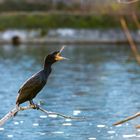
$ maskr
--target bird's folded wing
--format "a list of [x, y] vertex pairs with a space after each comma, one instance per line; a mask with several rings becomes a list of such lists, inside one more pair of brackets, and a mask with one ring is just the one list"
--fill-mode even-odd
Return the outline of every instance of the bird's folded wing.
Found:
[[26, 81], [25, 82], [21, 87], [18, 93], [24, 92], [28, 92], [33, 91], [33, 90], [42, 88], [45, 84], [45, 83], [42, 79], [42, 77], [38, 74], [35, 75], [31, 77], [31, 78]]

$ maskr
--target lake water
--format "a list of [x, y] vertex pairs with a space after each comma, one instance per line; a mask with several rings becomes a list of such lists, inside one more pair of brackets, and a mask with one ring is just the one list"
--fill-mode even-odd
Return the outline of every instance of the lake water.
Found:
[[[140, 124], [140, 118], [136, 119], [117, 127], [112, 126], [113, 123], [135, 113], [140, 110], [140, 101], [139, 103], [140, 95], [140, 66], [136, 63], [128, 45], [119, 46], [113, 45], [68, 45], [62, 54], [71, 60], [59, 62], [53, 65], [53, 70], [46, 87], [42, 90], [35, 100], [36, 103], [41, 103], [42, 107], [48, 110], [57, 112], [72, 116], [81, 116], [87, 118], [84, 120], [72, 120], [61, 118], [54, 118], [48, 117], [42, 112], [34, 110], [19, 112], [16, 117], [8, 121], [5, 125], [0, 128], [0, 140], [96, 140], [123, 140], [127, 139], [136, 140], [140, 140], [140, 131], [135, 129], [135, 125]], [[56, 50], [62, 46], [56, 45], [29, 46], [23, 45], [16, 47], [8, 45], [0, 45], [0, 107], [0, 117], [4, 116], [9, 111], [15, 106], [15, 102], [18, 90], [21, 84], [30, 76], [41, 69], [42, 67], [44, 57], [50, 52]]]

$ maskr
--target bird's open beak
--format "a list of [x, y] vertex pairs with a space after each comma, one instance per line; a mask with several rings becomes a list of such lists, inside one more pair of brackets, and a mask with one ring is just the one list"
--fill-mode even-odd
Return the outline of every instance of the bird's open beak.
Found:
[[65, 46], [62, 46], [62, 47], [59, 52], [56, 56], [56, 58], [54, 58], [58, 61], [63, 60], [68, 60], [68, 58], [64, 57], [61, 56], [61, 52], [64, 50]]

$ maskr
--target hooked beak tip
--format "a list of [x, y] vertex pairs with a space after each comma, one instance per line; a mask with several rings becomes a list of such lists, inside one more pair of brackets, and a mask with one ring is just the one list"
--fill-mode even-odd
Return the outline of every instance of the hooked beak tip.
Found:
[[65, 46], [62, 46], [59, 52], [60, 53], [64, 50]]

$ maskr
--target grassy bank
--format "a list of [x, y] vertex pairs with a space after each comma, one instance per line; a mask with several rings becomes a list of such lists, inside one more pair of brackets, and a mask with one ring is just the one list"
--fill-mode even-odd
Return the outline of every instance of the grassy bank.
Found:
[[[40, 14], [36, 13], [32, 14], [27, 14], [23, 13], [17, 14], [19, 13], [16, 13], [12, 14], [0, 14], [0, 30], [3, 30], [9, 28], [14, 28], [25, 29], [23, 28], [29, 29], [40, 28], [44, 29], [55, 28], [93, 28], [100, 28], [104, 29], [109, 28], [120, 28], [120, 26], [119, 17], [115, 17], [112, 15], [91, 15], [73, 14], [58, 14], [52, 13], [46, 14], [44, 13]], [[131, 24], [128, 25], [133, 28], [133, 25]]]

